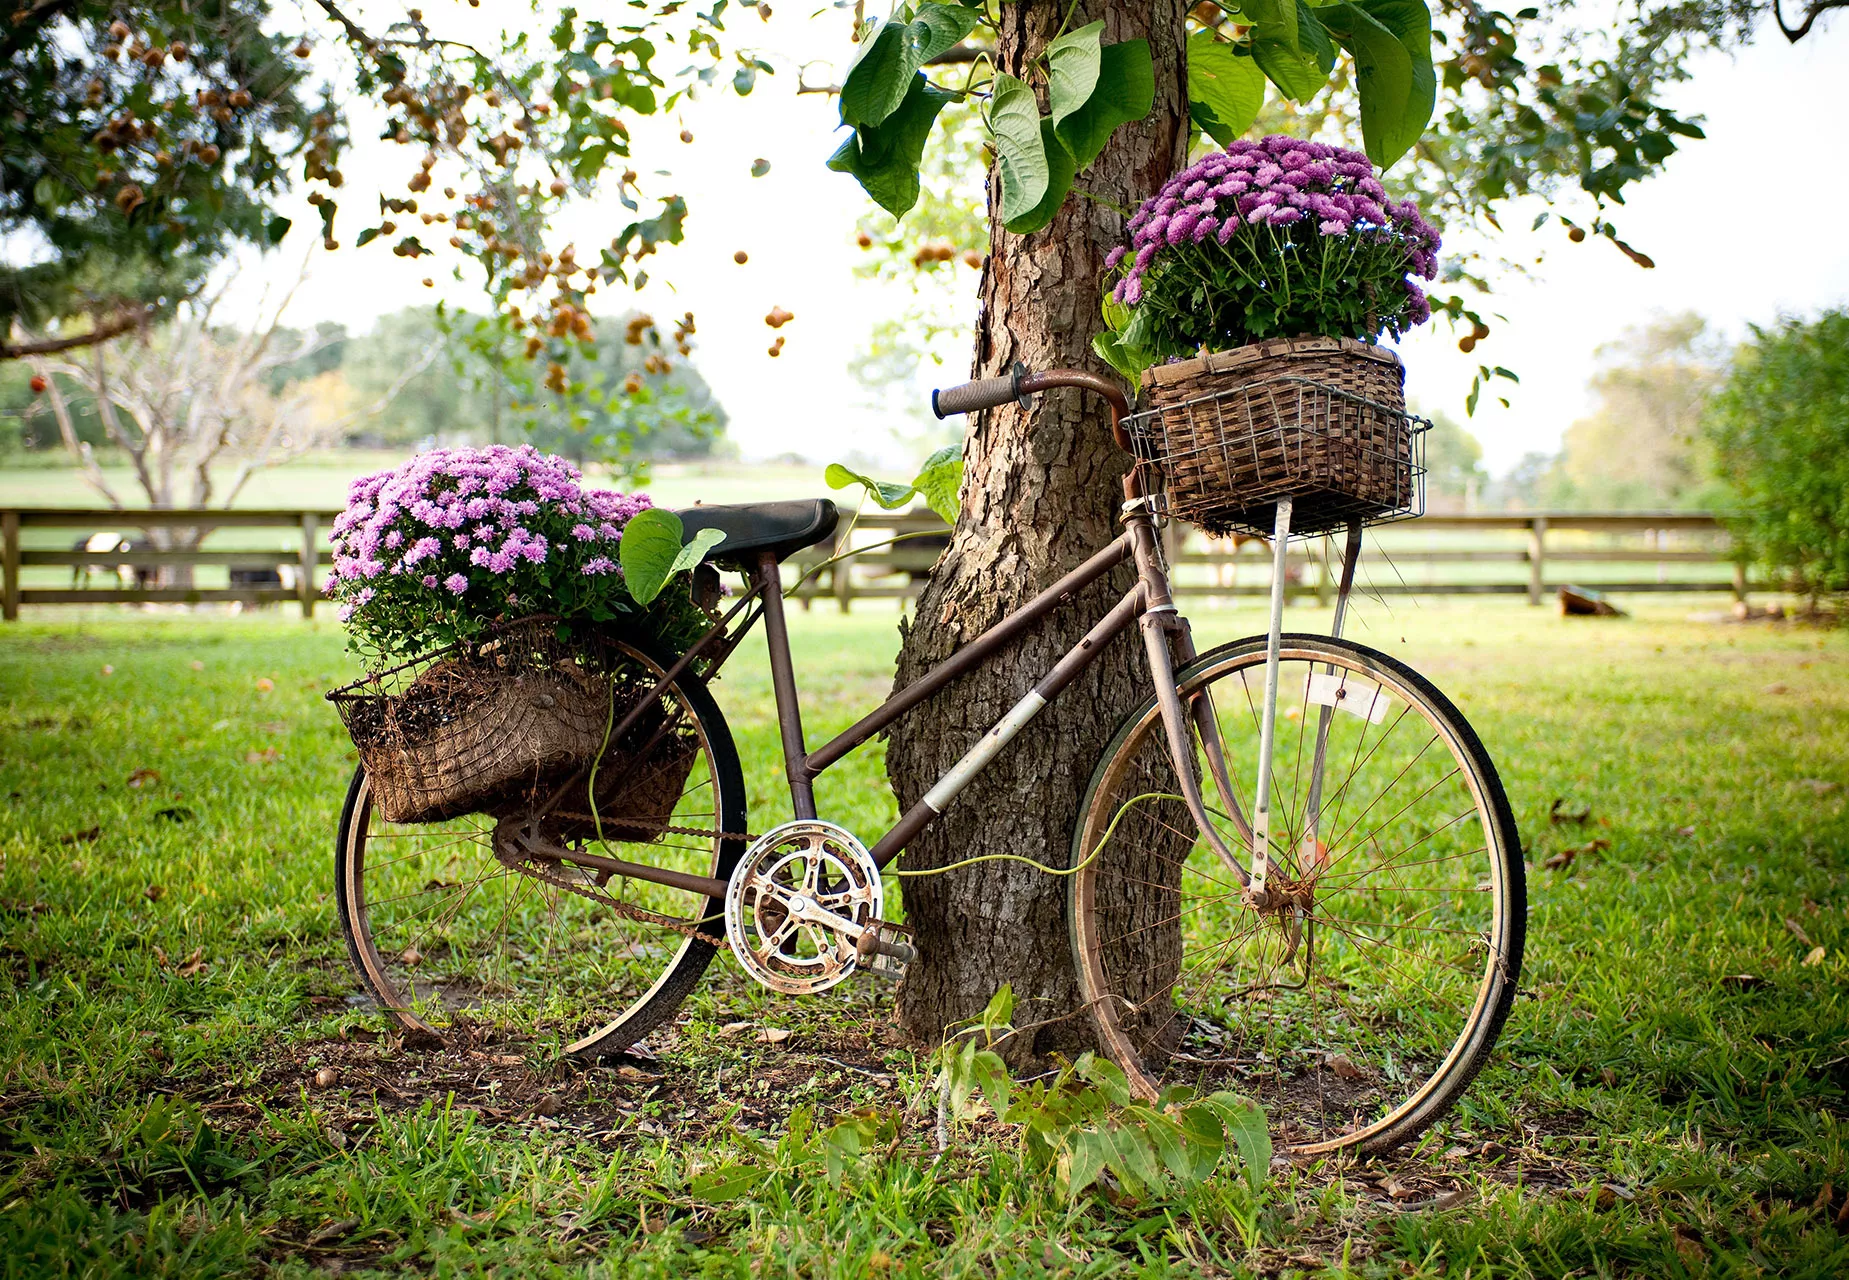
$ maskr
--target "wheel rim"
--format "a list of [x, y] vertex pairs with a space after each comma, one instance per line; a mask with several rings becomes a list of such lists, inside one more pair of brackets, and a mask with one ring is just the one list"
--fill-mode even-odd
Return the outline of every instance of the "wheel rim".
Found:
[[[362, 777], [343, 842], [342, 889], [353, 955], [370, 992], [389, 1016], [410, 1031], [479, 1041], [554, 1040], [566, 1053], [582, 1053], [621, 1039], [623, 1048], [652, 1028], [664, 988], [698, 976], [715, 948], [658, 923], [634, 920], [559, 883], [559, 879], [718, 935], [720, 904], [694, 892], [599, 873], [593, 868], [497, 858], [493, 838], [496, 819], [479, 813], [436, 824], [393, 825], [379, 818]], [[705, 723], [678, 686], [663, 693], [664, 725], [694, 744], [693, 761], [671, 813], [662, 812], [658, 771], [637, 770], [618, 795], [656, 794], [645, 813], [632, 812], [599, 781], [601, 841], [592, 822], [569, 843], [590, 853], [716, 877], [739, 842], [721, 840], [722, 815], [734, 806]], [[665, 818], [667, 826], [715, 833], [699, 837], [669, 830], [645, 839]], [[659, 676], [660, 665], [626, 646], [623, 653]]]
[[[1303, 1153], [1394, 1145], [1437, 1117], [1473, 1075], [1498, 1027], [1519, 958], [1504, 801], [1475, 739], [1448, 703], [1396, 664], [1351, 649], [1287, 642], [1281, 654], [1280, 730], [1273, 768], [1272, 886], [1287, 906], [1260, 913], [1243, 903], [1238, 880], [1200, 839], [1179, 800], [1146, 798], [1177, 791], [1153, 705], [1126, 729], [1093, 783], [1074, 852], [1090, 856], [1116, 817], [1117, 830], [1075, 881], [1072, 919], [1082, 987], [1094, 1010], [1103, 1045], [1148, 1095], [1175, 1083], [1251, 1094], [1265, 1104], [1285, 1144]], [[1254, 783], [1264, 653], [1256, 649], [1200, 665], [1183, 686], [1184, 697], [1206, 692], [1215, 709], [1235, 798], [1249, 808]], [[1331, 712], [1317, 845], [1305, 839], [1321, 701], [1351, 709]], [[1250, 837], [1203, 770], [1202, 787], [1225, 842], [1249, 863]], [[1196, 733], [1196, 766], [1205, 763]]]

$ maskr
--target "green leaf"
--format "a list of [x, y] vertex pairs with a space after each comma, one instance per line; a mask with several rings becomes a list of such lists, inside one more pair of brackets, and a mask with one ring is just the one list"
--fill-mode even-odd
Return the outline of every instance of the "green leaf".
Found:
[[912, 76], [928, 61], [958, 44], [980, 21], [979, 12], [952, 5], [929, 3], [920, 6], [916, 17], [909, 23], [883, 22], [863, 43], [843, 82], [840, 103], [841, 122], [856, 126], [881, 124], [900, 107], [910, 92]]
[[1354, 57], [1365, 150], [1372, 161], [1383, 171], [1408, 151], [1422, 135], [1436, 103], [1436, 79], [1430, 56], [1431, 40], [1430, 14], [1422, 0], [1357, 0], [1333, 5], [1317, 10], [1322, 23]]
[[712, 1204], [723, 1203], [749, 1195], [762, 1185], [768, 1175], [764, 1170], [749, 1164], [728, 1164], [695, 1175], [691, 1181], [691, 1191], [694, 1199]]
[[362, 247], [378, 237], [381, 228], [375, 226], [364, 229], [355, 237], [355, 247]]
[[910, 92], [900, 106], [882, 125], [859, 128], [826, 163], [828, 168], [854, 175], [868, 195], [895, 217], [903, 216], [917, 201], [920, 189], [919, 166], [926, 140], [940, 110], [955, 96], [929, 85], [922, 73], [914, 73]]
[[947, 523], [954, 524], [960, 511], [960, 491], [964, 474], [964, 463], [961, 445], [947, 445], [932, 453], [921, 467], [911, 485], [934, 512]]
[[989, 123], [995, 138], [1001, 177], [1001, 218], [1006, 224], [1033, 212], [1045, 196], [1050, 178], [1048, 160], [1042, 138], [1038, 108], [1033, 90], [1024, 82], [1003, 72], [994, 77]]
[[956, 46], [974, 30], [981, 20], [981, 9], [940, 3], [920, 4], [909, 28], [921, 66]]
[[1316, 12], [1305, 0], [1296, 0], [1299, 51], [1312, 58], [1326, 75], [1333, 71], [1337, 56], [1337, 49], [1329, 33], [1317, 17]]
[[1264, 102], [1266, 78], [1253, 56], [1239, 53], [1234, 45], [1216, 40], [1212, 32], [1200, 31], [1189, 38], [1187, 53], [1188, 84], [1191, 112], [1203, 130], [1224, 148], [1251, 128]]
[[911, 60], [911, 42], [907, 40], [904, 25], [882, 21], [871, 34], [863, 36], [857, 53], [843, 82], [839, 105], [841, 123], [858, 126], [879, 124], [899, 108], [910, 89], [911, 79], [920, 64]]
[[1075, 1198], [1095, 1181], [1104, 1168], [1110, 1150], [1102, 1135], [1093, 1130], [1075, 1130], [1067, 1137], [1057, 1163], [1057, 1175], [1065, 1196], [1069, 1200]]
[[1058, 135], [1073, 158], [1075, 171], [1082, 170], [1094, 161], [1118, 126], [1145, 118], [1154, 106], [1154, 73], [1148, 43], [1144, 40], [1129, 40], [1101, 47], [1100, 67], [1095, 90], [1083, 104], [1062, 118], [1055, 112]]
[[1092, 1053], [1081, 1055], [1075, 1069], [1079, 1076], [1095, 1086], [1108, 1100], [1120, 1106], [1127, 1105], [1131, 1099], [1131, 1092], [1127, 1078], [1122, 1069], [1108, 1059]]
[[1298, 20], [1299, 11], [1295, 0], [1242, 0], [1239, 9], [1251, 20], [1253, 39], [1263, 38], [1279, 43], [1292, 52], [1300, 52]]
[[1114, 1151], [1111, 1167], [1136, 1195], [1145, 1187], [1159, 1183], [1161, 1172], [1149, 1138], [1139, 1126], [1127, 1123], [1109, 1125], [1106, 1132]]
[[1219, 1092], [1210, 1096], [1206, 1101], [1219, 1116], [1227, 1135], [1235, 1144], [1240, 1154], [1247, 1182], [1253, 1193], [1261, 1190], [1269, 1175], [1272, 1147], [1266, 1116], [1262, 1108], [1252, 1099], [1227, 1092]]
[[279, 214], [270, 218], [266, 226], [266, 237], [269, 244], [274, 245], [279, 243], [286, 236], [292, 225], [292, 220]]
[[1100, 39], [1104, 23], [1100, 20], [1063, 35], [1048, 46], [1046, 53], [1049, 69], [1049, 104], [1051, 119], [1057, 124], [1085, 105], [1091, 98], [1098, 85], [1101, 65]]
[[1128, 381], [1135, 383], [1150, 362], [1140, 359], [1122, 345], [1121, 335], [1111, 330], [1104, 330], [1094, 336], [1092, 346], [1095, 353]]
[[1008, 1025], [1014, 1009], [1014, 996], [1011, 984], [1005, 983], [995, 992], [986, 1006], [979, 1022], [984, 1030], [992, 1033]]
[[833, 489], [840, 489], [858, 483], [866, 488], [870, 497], [883, 509], [892, 510], [908, 504], [917, 494], [915, 486], [880, 481], [854, 471], [839, 463], [831, 463], [825, 471], [825, 481]]
[[972, 1057], [971, 1072], [997, 1118], [1003, 1118], [1008, 1110], [1012, 1082], [1005, 1064], [999, 1055], [989, 1050], [979, 1050]]
[[628, 593], [638, 604], [646, 607], [655, 599], [673, 576], [698, 564], [709, 550], [724, 538], [723, 532], [711, 529], [702, 530], [683, 547], [683, 525], [677, 514], [662, 508], [648, 508], [632, 517], [624, 527], [619, 546], [619, 555]]
[[747, 65], [740, 68], [735, 74], [733, 80], [735, 91], [741, 96], [748, 96], [753, 90], [758, 69], [753, 65]]
[[1026, 234], [1039, 229], [1051, 222], [1070, 191], [1077, 167], [1073, 157], [1063, 143], [1050, 118], [1040, 118], [1039, 123], [1041, 142], [1047, 165], [1047, 184], [1043, 196], [1033, 208], [1004, 224], [1008, 231], [1018, 234]]
[[1329, 76], [1317, 64], [1316, 60], [1282, 39], [1255, 33], [1252, 43], [1254, 60], [1272, 83], [1289, 98], [1303, 104], [1310, 103], [1327, 82]]

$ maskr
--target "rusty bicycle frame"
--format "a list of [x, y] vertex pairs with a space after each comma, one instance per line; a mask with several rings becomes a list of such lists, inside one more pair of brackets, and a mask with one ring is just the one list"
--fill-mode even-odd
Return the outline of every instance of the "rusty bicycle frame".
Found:
[[[1143, 483], [1140, 459], [1123, 478], [1122, 533], [1103, 549], [825, 744], [811, 751], [806, 744], [784, 610], [779, 558], [766, 550], [745, 570], [748, 590], [685, 655], [664, 670], [655, 687], [607, 736], [619, 741], [658, 695], [703, 657], [714, 672], [730, 657], [759, 617], [763, 618], [787, 780], [796, 819], [816, 819], [814, 782], [824, 771], [960, 676], [970, 671], [1127, 560], [1136, 564], [1138, 580], [1101, 619], [868, 850], [882, 869], [945, 811], [964, 787], [1046, 706], [1075, 681], [1113, 638], [1136, 624], [1141, 632], [1181, 795], [1205, 840], [1244, 889], [1249, 904], [1262, 909], [1273, 904], [1264, 884], [1268, 859], [1264, 782], [1250, 820], [1233, 789], [1209, 695], [1203, 691], [1183, 702], [1174, 671], [1197, 657], [1189, 625], [1174, 604], [1157, 532], [1156, 511]], [[637, 879], [724, 899], [727, 881], [560, 848], [534, 848], [541, 857], [575, 862]], [[1121, 448], [1134, 453], [1122, 423], [1130, 408], [1121, 390], [1101, 377], [1073, 369], [1017, 374], [1013, 388], [1021, 396], [1067, 386], [1102, 395], [1111, 406], [1113, 434]], [[1210, 820], [1188, 740], [1188, 721], [1194, 721], [1217, 796], [1252, 859], [1250, 872]], [[1269, 638], [1273, 672], [1267, 702], [1274, 703], [1282, 592], [1276, 590]], [[1344, 561], [1341, 600], [1346, 601], [1359, 548], [1359, 523], [1351, 527]], [[580, 775], [561, 786], [537, 814], [542, 814], [583, 780]], [[1325, 707], [1316, 750], [1319, 766], [1331, 708]], [[1279, 530], [1288, 537], [1289, 499], [1280, 502]], [[755, 601], [758, 609], [732, 632], [727, 626]], [[1264, 737], [1269, 744], [1272, 716], [1267, 713]], [[1276, 555], [1283, 556], [1284, 537], [1278, 538]]]

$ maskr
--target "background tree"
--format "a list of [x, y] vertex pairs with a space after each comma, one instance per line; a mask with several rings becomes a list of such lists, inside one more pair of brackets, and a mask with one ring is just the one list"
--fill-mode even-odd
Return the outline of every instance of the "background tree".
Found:
[[1427, 501], [1427, 510], [1449, 512], [1475, 510], [1490, 478], [1483, 465], [1482, 444], [1448, 415], [1440, 412], [1431, 416], [1432, 426], [1424, 437]]
[[[94, 446], [80, 436], [73, 400], [90, 406], [112, 451], [127, 462], [133, 484], [148, 507], [157, 509], [231, 507], [253, 473], [316, 449], [378, 413], [429, 363], [432, 352], [408, 364], [379, 400], [355, 405], [338, 371], [329, 369], [270, 390], [270, 375], [279, 368], [309, 361], [322, 338], [299, 334], [289, 343], [280, 326], [281, 305], [251, 331], [228, 335], [214, 325], [210, 303], [188, 303], [173, 321], [123, 341], [93, 344], [79, 360], [38, 354], [26, 360], [41, 382], [61, 441], [90, 485], [113, 510], [130, 507], [102, 467]], [[149, 538], [157, 549], [193, 549], [212, 528], [208, 526], [149, 529]]]
[[1708, 412], [1705, 432], [1714, 449], [1717, 468], [1737, 502], [1734, 530], [1744, 557], [1793, 582], [1816, 606], [1822, 595], [1849, 591], [1849, 310], [1836, 309], [1809, 321], [1789, 317], [1767, 328], [1757, 327], [1736, 355], [1733, 371]]
[[1572, 424], [1565, 433], [1558, 473], [1550, 487], [1550, 501], [1556, 505], [1611, 509], [1701, 505], [1715, 496], [1704, 488], [1706, 468], [1700, 455], [1700, 424], [1708, 402], [1724, 377], [1725, 353], [1712, 338], [1702, 317], [1686, 313], [1626, 331], [1617, 341], [1601, 345], [1595, 354], [1601, 365], [1589, 384], [1597, 405], [1591, 415]]
[[[87, 335], [115, 333], [172, 307], [199, 288], [211, 267], [236, 243], [276, 244], [290, 228], [269, 206], [295, 179], [291, 162], [309, 153], [308, 176], [336, 161], [340, 143], [330, 114], [310, 106], [299, 38], [273, 31], [269, 0], [146, 0], [128, 5], [99, 0], [42, 0], [14, 8], [0, 36], [0, 259], [0, 336], [8, 355], [69, 345]], [[31, 339], [7, 336], [16, 320], [33, 329], [67, 321], [57, 334]]]

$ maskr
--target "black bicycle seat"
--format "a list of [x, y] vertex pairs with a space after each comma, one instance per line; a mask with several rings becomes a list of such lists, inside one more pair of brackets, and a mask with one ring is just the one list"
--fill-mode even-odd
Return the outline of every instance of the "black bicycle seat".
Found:
[[830, 499], [815, 499], [743, 504], [700, 505], [677, 511], [686, 537], [708, 528], [722, 531], [726, 537], [708, 553], [707, 561], [747, 569], [758, 551], [771, 550], [779, 562], [832, 536], [838, 524], [838, 509]]

